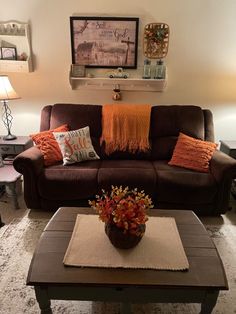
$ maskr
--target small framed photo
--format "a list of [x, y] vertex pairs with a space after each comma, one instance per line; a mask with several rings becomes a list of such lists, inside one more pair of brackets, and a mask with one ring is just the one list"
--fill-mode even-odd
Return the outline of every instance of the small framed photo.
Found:
[[71, 73], [73, 77], [85, 77], [85, 66], [83, 65], [72, 64], [71, 67]]
[[0, 154], [0, 167], [1, 167], [5, 166], [3, 165], [3, 161], [1, 153]]
[[0, 49], [0, 59], [2, 59], [2, 55], [1, 48]]
[[2, 47], [1, 49], [2, 59], [9, 60], [15, 60], [17, 59], [16, 48], [14, 47]]

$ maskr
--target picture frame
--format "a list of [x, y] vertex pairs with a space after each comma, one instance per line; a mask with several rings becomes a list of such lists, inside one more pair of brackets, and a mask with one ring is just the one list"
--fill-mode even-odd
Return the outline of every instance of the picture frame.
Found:
[[85, 67], [84, 65], [72, 64], [71, 67], [71, 73], [73, 77], [85, 77]]
[[138, 36], [139, 18], [131, 17], [97, 17], [73, 16], [70, 19], [71, 44], [72, 64], [84, 65], [84, 66], [92, 68], [115, 68], [119, 67], [137, 69], [137, 58]]
[[4, 60], [16, 60], [17, 58], [16, 48], [14, 47], [1, 47], [1, 52], [3, 61]]
[[1, 46], [0, 49], [0, 59], [2, 59], [2, 55]]
[[0, 167], [3, 167], [4, 166], [2, 156], [0, 152]]

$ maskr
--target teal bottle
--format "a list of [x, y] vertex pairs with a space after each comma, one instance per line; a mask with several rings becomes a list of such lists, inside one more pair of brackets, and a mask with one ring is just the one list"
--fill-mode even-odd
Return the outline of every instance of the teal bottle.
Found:
[[149, 59], [145, 59], [144, 62], [143, 75], [143, 79], [150, 79], [151, 77], [151, 61]]

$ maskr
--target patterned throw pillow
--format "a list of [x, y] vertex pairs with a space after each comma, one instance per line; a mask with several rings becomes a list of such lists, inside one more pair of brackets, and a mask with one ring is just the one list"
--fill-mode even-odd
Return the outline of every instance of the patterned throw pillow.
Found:
[[175, 147], [173, 153], [172, 157], [168, 164], [194, 170], [201, 172], [209, 172], [209, 163], [216, 148], [217, 144], [210, 142], [197, 139], [193, 138], [182, 133], [180, 133]]
[[66, 132], [61, 132], [53, 133], [61, 150], [63, 157], [63, 165], [73, 164], [74, 163], [89, 160], [101, 159], [100, 158], [95, 151], [91, 141], [89, 128], [88, 126], [77, 130]]
[[59, 147], [55, 138], [53, 134], [53, 132], [64, 132], [69, 130], [68, 126], [66, 124], [54, 129], [45, 131], [30, 135], [30, 136], [34, 143], [35, 143], [42, 153], [44, 158], [44, 165], [47, 166], [51, 165], [57, 162], [62, 160], [62, 155]]

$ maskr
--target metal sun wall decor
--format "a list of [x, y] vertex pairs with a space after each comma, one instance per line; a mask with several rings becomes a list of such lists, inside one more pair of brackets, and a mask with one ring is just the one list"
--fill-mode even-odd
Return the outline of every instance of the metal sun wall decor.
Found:
[[169, 42], [169, 27], [167, 24], [163, 23], [150, 23], [145, 26], [144, 31], [144, 54], [147, 58], [154, 59], [161, 59], [165, 57], [167, 55]]

